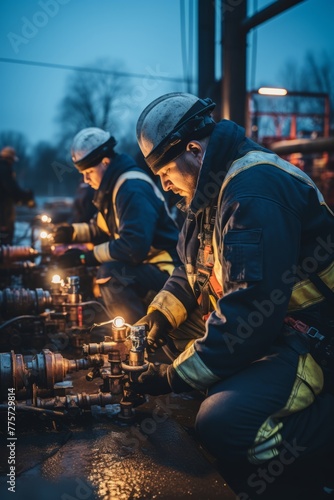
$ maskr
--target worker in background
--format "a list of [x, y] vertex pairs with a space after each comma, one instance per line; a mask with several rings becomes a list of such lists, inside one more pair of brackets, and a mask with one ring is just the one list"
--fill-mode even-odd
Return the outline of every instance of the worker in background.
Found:
[[[311, 457], [328, 447], [331, 454], [334, 449], [333, 311], [334, 295], [334, 218], [313, 181], [299, 169], [246, 137], [243, 128], [228, 119], [216, 123], [210, 115], [215, 106], [211, 100], [184, 93], [171, 93], [160, 97], [147, 106], [140, 116], [137, 125], [138, 143], [152, 171], [160, 177], [163, 188], [182, 195], [187, 216], [180, 236], [178, 250], [184, 265], [177, 268], [151, 303], [147, 315], [137, 322], [148, 325], [148, 348], [154, 350], [173, 339], [175, 348], [173, 364], [151, 364], [133, 385], [135, 391], [152, 395], [197, 390], [207, 394], [196, 418], [196, 428], [202, 443], [223, 467], [232, 467], [238, 477], [244, 470], [246, 479], [260, 468], [267, 471], [275, 457], [295, 461], [297, 457]], [[246, 485], [254, 495], [260, 488], [254, 485]], [[244, 495], [243, 499], [256, 497]]]
[[97, 279], [102, 298], [111, 318], [120, 315], [124, 317], [127, 323], [133, 323], [143, 315], [146, 309], [144, 300], [159, 291], [179, 261], [176, 250], [178, 230], [167, 209], [163, 196], [148, 175], [144, 173], [128, 155], [115, 153], [114, 148], [116, 142], [109, 132], [94, 127], [81, 130], [74, 138], [71, 150], [72, 159], [77, 169], [82, 173], [84, 181], [95, 190], [94, 203], [98, 211], [97, 217], [89, 222], [58, 226], [54, 234], [55, 243], [90, 242], [94, 244], [94, 249], [83, 254], [79, 249], [72, 248], [59, 257], [59, 265], [65, 268], [81, 265], [98, 266]]
[[12, 245], [13, 241], [15, 226], [15, 220], [16, 216], [15, 209], [15, 205], [21, 204], [32, 208], [36, 206], [32, 190], [25, 190], [21, 188], [16, 179], [16, 175], [13, 168], [14, 164], [19, 161], [14, 148], [6, 145], [0, 152], [0, 238], [0, 245]]

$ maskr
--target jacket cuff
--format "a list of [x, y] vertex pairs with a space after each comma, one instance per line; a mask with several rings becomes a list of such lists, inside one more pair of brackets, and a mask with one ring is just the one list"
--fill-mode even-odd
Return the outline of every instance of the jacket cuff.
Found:
[[109, 249], [109, 241], [96, 245], [95, 245], [93, 250], [95, 259], [101, 264], [101, 263], [113, 261], [116, 260], [111, 257]]
[[182, 303], [171, 293], [162, 289], [155, 297], [151, 303], [148, 308], [148, 313], [158, 309], [167, 319], [174, 329], [176, 328], [185, 321], [187, 317], [187, 313], [186, 309]]
[[173, 365], [169, 365], [167, 369], [167, 379], [169, 384], [171, 388], [174, 393], [179, 393], [192, 391], [195, 389], [192, 387], [183, 380], [177, 373]]
[[89, 226], [87, 223], [73, 223], [72, 226], [73, 228], [73, 232], [72, 241], [79, 242], [88, 242], [91, 240]]

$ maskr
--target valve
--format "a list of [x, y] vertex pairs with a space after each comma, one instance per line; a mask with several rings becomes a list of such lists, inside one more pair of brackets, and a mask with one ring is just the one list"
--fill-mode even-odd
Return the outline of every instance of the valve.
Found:
[[146, 336], [146, 329], [144, 325], [134, 325], [136, 326], [131, 326], [129, 338], [133, 346], [130, 348], [129, 355], [128, 359], [122, 363], [122, 367], [125, 372], [133, 371], [140, 372], [145, 371], [148, 367], [148, 363], [145, 358]]
[[[100, 370], [100, 376], [104, 382], [102, 387], [104, 392], [109, 391], [115, 395], [123, 393], [120, 403], [120, 413], [116, 416], [120, 421], [130, 423], [134, 420], [134, 407], [139, 405], [145, 402], [145, 396], [133, 393], [131, 389], [131, 382], [136, 380], [140, 373], [148, 369], [149, 364], [146, 358], [146, 329], [144, 325], [130, 325], [126, 323], [122, 317], [118, 316], [110, 320], [102, 323], [94, 324], [93, 328], [99, 326], [110, 324], [112, 325], [112, 339], [103, 341], [105, 342], [86, 344], [82, 347], [85, 355], [108, 355], [108, 360], [110, 364], [110, 374], [106, 375], [105, 370]], [[99, 375], [94, 370], [89, 374], [89, 378], [92, 379]]]
[[15, 393], [25, 389], [30, 392], [34, 383], [40, 388], [47, 389], [52, 389], [56, 383], [64, 381], [66, 374], [70, 373], [74, 371], [85, 370], [97, 363], [96, 358], [92, 357], [73, 360], [67, 359], [58, 353], [54, 353], [45, 348], [42, 352], [33, 356], [24, 356], [20, 354], [16, 354], [12, 351], [8, 353], [0, 353], [0, 394], [1, 400], [5, 400], [9, 387], [15, 388]]
[[134, 393], [131, 388], [131, 382], [135, 382], [140, 374], [148, 369], [149, 364], [146, 359], [146, 329], [144, 325], [135, 325], [130, 328], [129, 340], [130, 339], [132, 345], [130, 349], [128, 357], [121, 365], [125, 375], [123, 381], [123, 397], [120, 406], [120, 412], [118, 417], [121, 421], [131, 423], [134, 418], [134, 407], [144, 403], [146, 400], [144, 395]]

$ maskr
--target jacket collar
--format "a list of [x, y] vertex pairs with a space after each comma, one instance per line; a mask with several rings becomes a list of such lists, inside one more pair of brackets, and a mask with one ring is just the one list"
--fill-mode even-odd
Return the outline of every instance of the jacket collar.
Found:
[[99, 209], [102, 204], [106, 194], [111, 193], [118, 178], [122, 174], [127, 171], [132, 170], [142, 170], [136, 164], [132, 157], [125, 154], [116, 154], [108, 166], [104, 174], [100, 185], [94, 196], [93, 202], [95, 206]]
[[233, 162], [237, 159], [245, 155], [248, 151], [255, 150], [271, 152], [245, 136], [245, 129], [230, 120], [221, 120], [215, 127], [210, 137], [202, 167], [201, 168], [195, 193], [190, 205], [190, 212], [195, 214], [203, 210], [208, 206], [214, 204], [217, 200], [221, 186], [226, 175]]

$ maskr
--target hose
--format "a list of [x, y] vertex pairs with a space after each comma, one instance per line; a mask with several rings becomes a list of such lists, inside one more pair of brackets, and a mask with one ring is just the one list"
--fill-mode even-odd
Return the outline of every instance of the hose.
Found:
[[[15, 409], [21, 411], [32, 412], [40, 414], [44, 414], [49, 416], [58, 417], [65, 417], [64, 413], [53, 410], [34, 407], [32, 406], [28, 406], [17, 404], [16, 406], [15, 404]], [[8, 410], [8, 405], [4, 404], [0, 404], [0, 410]]]
[[10, 319], [0, 325], [0, 330], [17, 321], [22, 320], [31, 319], [35, 319], [39, 318], [39, 316], [31, 315], [21, 315], [23, 316], [18, 316]]
[[87, 302], [82, 302], [78, 305], [83, 306], [92, 305], [96, 305], [100, 306], [100, 308], [104, 311], [107, 316], [107, 317], [111, 317], [110, 316], [105, 306], [99, 302], [97, 301], [85, 301]]

